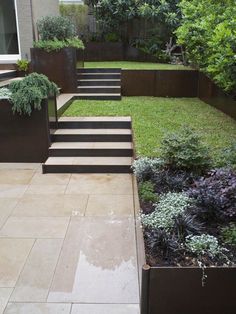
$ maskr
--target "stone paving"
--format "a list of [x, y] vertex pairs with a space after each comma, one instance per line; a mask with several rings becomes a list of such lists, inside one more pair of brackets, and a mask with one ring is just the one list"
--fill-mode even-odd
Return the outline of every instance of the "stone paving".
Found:
[[41, 164], [0, 164], [0, 314], [132, 314], [139, 314], [139, 300], [138, 277], [135, 231], [132, 175], [125, 174], [41, 174]]

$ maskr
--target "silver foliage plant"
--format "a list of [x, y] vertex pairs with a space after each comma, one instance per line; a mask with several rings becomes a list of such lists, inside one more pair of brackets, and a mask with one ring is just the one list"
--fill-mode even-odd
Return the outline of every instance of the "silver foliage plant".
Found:
[[175, 221], [174, 219], [181, 214], [183, 214], [187, 208], [191, 205], [193, 201], [186, 194], [182, 193], [173, 193], [169, 192], [169, 193], [162, 195], [158, 203], [154, 204], [155, 210], [151, 214], [147, 215], [141, 215], [141, 219], [144, 226], [153, 228], [155, 229], [160, 228], [166, 231], [170, 231], [174, 226]]
[[204, 234], [200, 235], [191, 235], [186, 237], [186, 246], [189, 251], [199, 256], [200, 255], [207, 255], [212, 257], [213, 258], [217, 256], [222, 254], [225, 249], [224, 249], [219, 245], [218, 240], [217, 238], [208, 234]]
[[12, 94], [10, 90], [7, 88], [0, 88], [0, 99], [10, 99]]
[[164, 162], [162, 159], [158, 158], [140, 157], [133, 162], [132, 168], [134, 173], [139, 181], [143, 181], [144, 180], [148, 177], [152, 175], [155, 171], [159, 169], [163, 166]]

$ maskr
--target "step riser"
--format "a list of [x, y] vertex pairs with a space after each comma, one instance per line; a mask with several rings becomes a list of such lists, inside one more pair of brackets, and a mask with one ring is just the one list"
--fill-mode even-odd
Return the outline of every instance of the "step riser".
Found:
[[77, 69], [77, 73], [121, 73], [121, 69], [117, 68], [85, 68], [81, 69]]
[[69, 122], [59, 122], [58, 124], [58, 128], [61, 129], [131, 129], [131, 122], [127, 121], [128, 122], [116, 121], [111, 121], [113, 122], [105, 121], [95, 121], [91, 122], [87, 121], [81, 122], [71, 121]]
[[108, 87], [97, 88], [95, 87], [84, 88], [78, 87], [78, 93], [97, 94], [117, 94], [121, 93], [121, 88], [119, 87], [114, 88]]
[[126, 134], [117, 134], [113, 135], [107, 134], [102, 135], [90, 134], [79, 135], [77, 134], [73, 135], [69, 134], [65, 135], [57, 135], [53, 134], [55, 135], [51, 135], [51, 138], [52, 142], [131, 142], [132, 140], [132, 135]]
[[121, 75], [119, 74], [103, 74], [105, 75], [97, 74], [93, 74], [95, 75], [89, 74], [84, 75], [82, 74], [78, 74], [77, 77], [78, 80], [85, 79], [92, 79], [90, 80], [97, 79], [121, 79]]
[[133, 155], [133, 150], [131, 149], [49, 149], [49, 156], [52, 157], [132, 157]]
[[92, 80], [84, 81], [78, 80], [78, 86], [119, 86], [120, 88], [121, 84], [121, 81], [108, 81], [110, 80], [104, 81], [96, 81]]
[[87, 100], [114, 100], [118, 101], [122, 99], [122, 97], [120, 96], [79, 96], [79, 94], [76, 98], [76, 99]]
[[94, 173], [132, 173], [131, 167], [129, 166], [102, 166], [96, 165], [98, 166], [88, 165], [81, 166], [75, 165], [43, 165], [43, 173]]

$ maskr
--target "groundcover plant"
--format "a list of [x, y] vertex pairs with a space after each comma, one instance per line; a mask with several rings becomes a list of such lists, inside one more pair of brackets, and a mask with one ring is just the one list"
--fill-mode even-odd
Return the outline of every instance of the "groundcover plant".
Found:
[[236, 264], [236, 180], [235, 163], [222, 152], [222, 159], [221, 168], [214, 168], [208, 148], [204, 145], [196, 131], [187, 127], [183, 127], [178, 132], [167, 134], [163, 139], [159, 151], [159, 158], [142, 157], [134, 160], [133, 169], [138, 181], [141, 206], [141, 219], [143, 228], [147, 258], [148, 263], [152, 266], [199, 266], [203, 267], [210, 266], [232, 266]]

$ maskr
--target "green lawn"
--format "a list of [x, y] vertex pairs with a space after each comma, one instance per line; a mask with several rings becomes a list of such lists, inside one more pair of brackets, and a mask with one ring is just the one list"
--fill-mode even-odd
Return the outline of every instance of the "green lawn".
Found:
[[157, 149], [164, 134], [168, 131], [174, 131], [184, 125], [189, 125], [197, 130], [201, 134], [204, 141], [212, 150], [212, 154], [217, 156], [217, 152], [231, 143], [236, 140], [236, 122], [232, 119], [224, 114], [201, 101], [197, 99], [184, 98], [180, 99], [145, 97], [123, 97], [122, 101], [97, 101], [79, 100], [74, 102], [63, 115], [66, 116], [132, 116], [136, 148], [138, 155], [157, 156], [158, 154]]
[[158, 63], [135, 62], [128, 61], [105, 61], [101, 62], [85, 62], [84, 67], [87, 68], [112, 68], [133, 69], [150, 69], [155, 70], [153, 69], [164, 70], [193, 70], [189, 67], [188, 67], [181, 65], [164, 64]]

